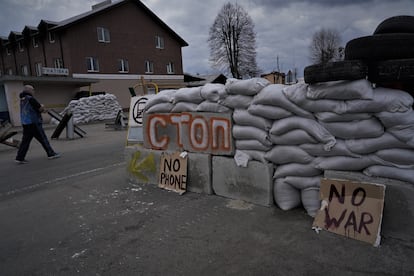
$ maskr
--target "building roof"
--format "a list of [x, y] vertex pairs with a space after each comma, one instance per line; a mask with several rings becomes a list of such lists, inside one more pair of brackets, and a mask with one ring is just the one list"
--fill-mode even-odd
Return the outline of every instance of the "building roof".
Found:
[[108, 1], [108, 4], [102, 3], [103, 5], [97, 4], [93, 9], [89, 11], [67, 19], [56, 23], [56, 25], [50, 29], [57, 30], [64, 29], [88, 19], [89, 18], [97, 15], [125, 4], [129, 2], [133, 2], [141, 8], [153, 19], [170, 33], [179, 41], [182, 47], [187, 46], [189, 44], [176, 33], [147, 7], [139, 0], [123, 0], [115, 2]]

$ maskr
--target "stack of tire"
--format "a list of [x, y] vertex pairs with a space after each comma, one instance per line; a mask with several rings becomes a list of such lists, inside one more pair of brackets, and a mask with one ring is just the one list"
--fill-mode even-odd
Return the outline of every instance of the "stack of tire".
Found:
[[378, 25], [373, 35], [361, 37], [351, 40], [346, 44], [345, 51], [345, 59], [342, 61], [312, 65], [305, 68], [304, 73], [305, 82], [310, 84], [314, 83], [341, 80], [354, 80], [366, 78], [379, 86], [401, 89], [406, 91], [413, 95], [414, 93], [414, 16], [401, 15], [392, 17], [386, 19]]

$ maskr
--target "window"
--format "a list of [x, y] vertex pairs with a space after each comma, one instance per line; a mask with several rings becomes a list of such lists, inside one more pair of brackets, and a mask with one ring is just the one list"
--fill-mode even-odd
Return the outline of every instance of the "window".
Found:
[[55, 41], [55, 33], [54, 32], [50, 32], [48, 33], [49, 37], [49, 41], [50, 43], [54, 43]]
[[33, 37], [32, 40], [33, 48], [37, 48], [38, 46], [38, 37]]
[[110, 34], [108, 29], [102, 27], [98, 27], [97, 29], [98, 41], [100, 42], [109, 43], [110, 41]]
[[23, 52], [24, 50], [23, 45], [21, 41], [19, 41], [18, 44], [18, 48], [20, 52]]
[[169, 62], [167, 65], [167, 73], [170, 74], [174, 74], [174, 64], [173, 62]]
[[35, 66], [36, 76], [42, 76], [42, 63], [38, 62], [40, 63], [35, 63]]
[[156, 36], [155, 38], [156, 48], [159, 49], [164, 49], [164, 41], [163, 37], [159, 36]]
[[11, 53], [9, 47], [6, 47], [6, 53], [7, 55], [11, 55]]
[[93, 57], [87, 57], [86, 60], [87, 64], [87, 68], [88, 72], [98, 72], [99, 70], [99, 64], [97, 58]]
[[55, 58], [54, 61], [54, 67], [57, 68], [63, 68], [63, 62], [61, 58]]
[[124, 59], [119, 59], [118, 62], [118, 71], [121, 72], [125, 73], [129, 71], [129, 69], [128, 60]]
[[28, 76], [29, 74], [28, 70], [28, 66], [27, 65], [23, 65], [22, 67], [21, 65], [21, 74], [24, 76]]
[[145, 61], [145, 73], [153, 73], [153, 62], [151, 61]]
[[7, 71], [7, 75], [13, 75], [13, 71], [12, 68], [7, 68], [6, 71]]

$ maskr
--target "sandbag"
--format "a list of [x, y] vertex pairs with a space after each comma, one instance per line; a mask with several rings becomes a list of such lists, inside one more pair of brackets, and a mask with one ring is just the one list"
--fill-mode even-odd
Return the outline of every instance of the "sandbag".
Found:
[[268, 146], [272, 145], [271, 141], [269, 139], [268, 133], [265, 131], [256, 127], [251, 126], [247, 126], [233, 125], [232, 133], [234, 138], [239, 140], [244, 139], [254, 139], [260, 142], [264, 145], [268, 145]]
[[414, 125], [396, 125], [398, 126], [394, 126], [387, 129], [387, 131], [400, 140], [404, 142], [411, 147], [414, 147]]
[[148, 110], [154, 105], [162, 103], [172, 103], [174, 99], [174, 95], [176, 92], [176, 90], [170, 89], [166, 89], [168, 90], [163, 90], [151, 97], [150, 97], [146, 103], [144, 110], [146, 111]]
[[301, 117], [312, 119], [315, 117], [311, 113], [303, 109], [288, 99], [283, 92], [283, 88], [285, 88], [285, 85], [277, 84], [271, 84], [266, 87], [256, 95], [253, 99], [252, 104], [256, 104], [271, 105], [279, 107], [284, 109]]
[[243, 80], [241, 80], [233, 78], [230, 78], [226, 80], [225, 88], [228, 94], [236, 95], [240, 95], [253, 96], [260, 92], [263, 88], [270, 84], [270, 83], [267, 79], [261, 78], [254, 78]]
[[240, 95], [229, 95], [223, 99], [219, 100], [218, 103], [229, 108], [234, 109], [247, 109], [250, 105], [253, 100], [253, 98], [252, 96]]
[[405, 166], [414, 167], [414, 150], [412, 149], [402, 149], [395, 148], [391, 149], [383, 149], [376, 152], [373, 154], [382, 160], [393, 164], [398, 167], [399, 166], [403, 165]]
[[329, 122], [331, 123], [323, 122], [319, 123], [324, 127], [334, 136], [338, 138], [348, 139], [372, 138], [381, 136], [384, 132], [384, 128], [380, 122], [375, 118], [370, 119], [350, 122]]
[[279, 208], [285, 211], [292, 209], [299, 206], [301, 202], [300, 191], [288, 184], [283, 181], [283, 179], [276, 179], [274, 182], [274, 199], [276, 203]]
[[326, 99], [343, 100], [366, 99], [373, 99], [373, 92], [372, 85], [370, 81], [363, 79], [352, 81], [337, 81], [323, 82], [315, 84], [309, 85], [307, 91], [307, 97], [311, 99]]
[[231, 111], [232, 110], [227, 107], [218, 103], [212, 102], [207, 101], [205, 100], [198, 105], [196, 111], [199, 112], [205, 112], [224, 113], [230, 113]]
[[274, 144], [277, 145], [299, 145], [309, 143], [317, 143], [319, 142], [305, 131], [300, 129], [295, 129], [280, 135], [269, 134], [270, 141]]
[[301, 201], [303, 206], [307, 212], [308, 216], [315, 217], [316, 213], [317, 213], [321, 206], [320, 193], [320, 188], [316, 187], [312, 187], [301, 190]]
[[404, 91], [394, 89], [379, 87], [374, 90], [374, 96], [372, 100], [352, 100], [346, 101], [346, 112], [353, 113], [377, 113], [385, 111], [392, 112], [403, 112], [407, 111], [412, 107], [413, 103], [413, 99], [411, 95]]
[[196, 112], [198, 105], [198, 104], [187, 102], [179, 102], [175, 104], [171, 111], [173, 113], [190, 112]]
[[369, 119], [374, 115], [370, 113], [351, 113], [339, 114], [332, 112], [320, 112], [314, 114], [316, 118], [320, 121], [325, 122], [347, 122], [359, 120], [364, 120]]
[[317, 169], [326, 170], [350, 171], [360, 171], [370, 166], [378, 164], [376, 161], [368, 156], [362, 156], [357, 158], [346, 156], [334, 156], [332, 157], [317, 157], [314, 161], [315, 166]]
[[387, 128], [388, 128], [396, 126], [409, 126], [414, 125], [414, 112], [411, 108], [405, 112], [381, 112], [374, 115], [381, 121], [381, 123]]
[[263, 163], [267, 163], [267, 161], [264, 156], [265, 156], [266, 151], [254, 150], [236, 150], [242, 152], [248, 156], [249, 156], [249, 160], [255, 160]]
[[201, 96], [202, 98], [211, 102], [217, 102], [221, 99], [224, 99], [227, 95], [224, 85], [219, 83], [208, 83], [201, 87]]
[[248, 126], [253, 126], [261, 129], [267, 131], [271, 128], [272, 124], [272, 121], [268, 119], [250, 114], [247, 110], [239, 109], [235, 109], [233, 113], [233, 119], [235, 123], [235, 124], [239, 125]]
[[270, 128], [270, 133], [274, 135], [279, 135], [295, 129], [300, 129], [304, 130], [317, 140], [325, 144], [325, 150], [329, 150], [335, 145], [336, 141], [335, 137], [331, 134], [321, 125], [317, 121], [296, 116], [293, 116], [279, 120], [274, 122], [271, 129]]
[[271, 144], [266, 144], [266, 145], [255, 139], [243, 139], [241, 140], [236, 140], [234, 141], [235, 145], [235, 148], [241, 150], [248, 150], [267, 151], [269, 150], [273, 147], [272, 146]]
[[150, 108], [145, 111], [145, 113], [151, 114], [152, 113], [171, 113], [172, 109], [174, 108], [174, 104], [170, 102], [162, 102], [151, 106]]
[[303, 150], [296, 146], [274, 146], [272, 149], [265, 154], [265, 159], [273, 163], [278, 165], [280, 164], [297, 163], [306, 164], [311, 162], [314, 158], [307, 153]]
[[253, 104], [248, 106], [248, 112], [254, 115], [273, 120], [276, 120], [284, 118], [291, 116], [293, 116], [293, 113], [284, 109], [280, 107], [270, 105], [258, 104]]
[[328, 151], [327, 152], [324, 148], [324, 144], [320, 144], [308, 143], [299, 145], [299, 147], [309, 154], [316, 157], [344, 156], [355, 157], [360, 157], [360, 154], [355, 153], [349, 150], [347, 146], [345, 141], [341, 139], [337, 139], [335, 145]]
[[316, 187], [320, 187], [320, 182], [323, 176], [319, 174], [319, 176], [308, 177], [292, 176], [288, 176], [284, 178], [285, 182], [291, 185], [297, 189], [302, 190], [307, 188]]
[[321, 174], [322, 170], [316, 168], [314, 162], [313, 164], [314, 161], [308, 164], [291, 163], [278, 166], [277, 167], [273, 176], [274, 179], [281, 178], [289, 176], [295, 176], [308, 177], [317, 176]]
[[189, 88], [182, 88], [178, 89], [174, 95], [173, 103], [182, 102], [189, 102], [193, 103], [198, 104], [205, 100], [203, 98], [201, 95], [201, 87], [193, 87]]
[[355, 139], [345, 140], [346, 145], [349, 150], [357, 154], [367, 154], [375, 152], [379, 150], [385, 149], [396, 148], [411, 148], [411, 147], [397, 138], [393, 135], [386, 131], [382, 136], [374, 138], [359, 139]]
[[393, 167], [378, 165], [374, 165], [367, 168], [363, 171], [364, 174], [369, 176], [380, 177], [399, 180], [414, 184], [414, 170], [412, 169], [405, 169]]
[[290, 101], [303, 109], [307, 111], [316, 113], [317, 112], [334, 112], [340, 114], [345, 112], [346, 108], [345, 101], [337, 100], [319, 99], [321, 100], [313, 100], [306, 97], [307, 85], [308, 84], [300, 83], [295, 85], [289, 86], [283, 89], [283, 93]]

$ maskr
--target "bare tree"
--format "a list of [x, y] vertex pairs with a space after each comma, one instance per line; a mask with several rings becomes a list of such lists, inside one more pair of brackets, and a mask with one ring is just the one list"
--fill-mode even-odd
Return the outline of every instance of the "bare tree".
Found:
[[326, 63], [331, 61], [335, 61], [343, 59], [343, 47], [340, 46], [341, 40], [339, 33], [333, 29], [322, 29], [315, 33], [314, 33], [310, 47], [310, 60], [316, 64], [321, 63]]
[[210, 60], [214, 67], [226, 73], [230, 73], [235, 78], [243, 78], [257, 76], [259, 72], [256, 61], [256, 35], [254, 31], [254, 24], [251, 18], [245, 10], [238, 4], [227, 3], [222, 8], [210, 29], [209, 34]]

